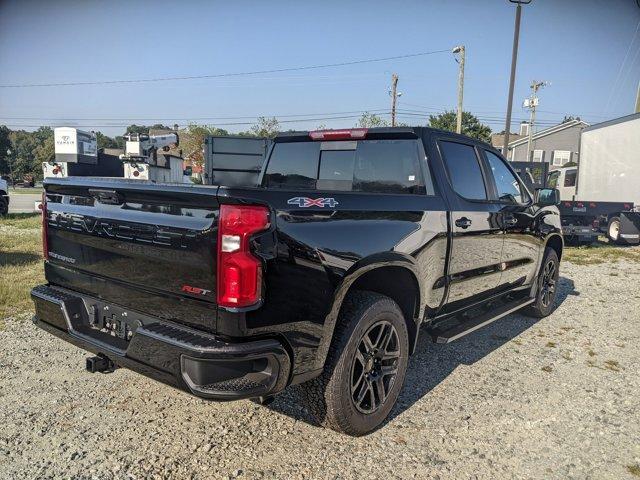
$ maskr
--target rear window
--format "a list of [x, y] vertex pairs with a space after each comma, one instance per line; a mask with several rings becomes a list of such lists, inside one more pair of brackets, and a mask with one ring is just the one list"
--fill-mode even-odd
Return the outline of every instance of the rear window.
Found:
[[276, 143], [265, 173], [265, 185], [270, 188], [288, 188], [363, 192], [371, 193], [412, 194], [426, 193], [432, 195], [433, 187], [429, 176], [426, 183], [420, 165], [418, 140], [364, 140], [358, 141], [305, 142], [297, 143]]

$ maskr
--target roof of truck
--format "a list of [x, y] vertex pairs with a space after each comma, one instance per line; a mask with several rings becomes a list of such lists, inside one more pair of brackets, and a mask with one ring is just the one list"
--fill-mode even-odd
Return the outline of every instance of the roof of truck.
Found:
[[[286, 142], [305, 141], [309, 139], [310, 133], [317, 132], [325, 132], [356, 131], [367, 130], [366, 138], [384, 139], [403, 138], [417, 138], [422, 137], [424, 133], [430, 132], [467, 139], [477, 142], [483, 143], [492, 148], [487, 142], [450, 131], [432, 128], [432, 127], [419, 126], [409, 127], [404, 126], [402, 127], [384, 127], [362, 128], [357, 127], [341, 129], [332, 129], [313, 131], [297, 131], [279, 132], [274, 139], [275, 142]], [[353, 139], [358, 140], [355, 136]]]
[[603, 122], [592, 125], [584, 129], [583, 132], [585, 132], [614, 125], [617, 124], [622, 123], [640, 118], [640, 112], [613, 119]]

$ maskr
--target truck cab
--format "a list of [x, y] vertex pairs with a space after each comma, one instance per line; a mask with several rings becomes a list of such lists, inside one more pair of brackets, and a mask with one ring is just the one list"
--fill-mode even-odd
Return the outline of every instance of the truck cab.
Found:
[[556, 188], [560, 194], [560, 199], [570, 201], [574, 199], [576, 194], [576, 185], [578, 170], [576, 166], [571, 167], [564, 167], [549, 173], [547, 183], [550, 188]]

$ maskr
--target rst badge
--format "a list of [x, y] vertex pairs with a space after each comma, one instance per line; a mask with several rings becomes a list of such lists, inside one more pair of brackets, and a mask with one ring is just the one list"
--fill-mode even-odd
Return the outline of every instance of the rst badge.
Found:
[[290, 205], [296, 205], [302, 208], [314, 207], [318, 207], [322, 208], [327, 207], [333, 208], [340, 203], [333, 198], [318, 198], [314, 199], [307, 197], [295, 197], [290, 199], [286, 202]]

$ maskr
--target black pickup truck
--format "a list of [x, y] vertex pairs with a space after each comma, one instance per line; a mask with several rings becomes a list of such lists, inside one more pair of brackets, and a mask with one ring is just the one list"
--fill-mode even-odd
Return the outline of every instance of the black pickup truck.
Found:
[[221, 400], [252, 398], [267, 401], [289, 385], [302, 383], [311, 410], [321, 424], [354, 435], [366, 434], [384, 422], [402, 388], [409, 357], [415, 349], [419, 331], [445, 344], [521, 308], [540, 318], [553, 311], [562, 247], [557, 190], [529, 191], [496, 149], [461, 135], [425, 128], [376, 128], [282, 133], [270, 144], [256, 184], [243, 187], [156, 184], [118, 179], [86, 178], [46, 179], [43, 217], [46, 284], [32, 289], [35, 325], [97, 355], [86, 360], [89, 371], [110, 371], [123, 366], [203, 398]]

